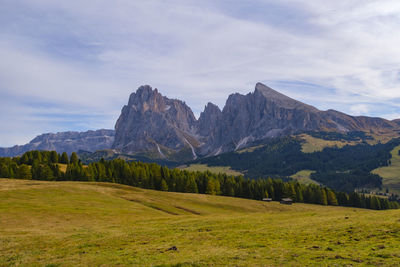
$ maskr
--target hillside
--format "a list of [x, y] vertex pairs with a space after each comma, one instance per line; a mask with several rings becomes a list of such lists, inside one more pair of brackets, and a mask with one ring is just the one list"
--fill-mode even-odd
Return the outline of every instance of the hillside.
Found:
[[[358, 188], [367, 188], [374, 189], [382, 186], [382, 178], [376, 174], [372, 174], [371, 171], [380, 167], [387, 166], [391, 157], [391, 151], [400, 144], [400, 139], [393, 139], [386, 143], [379, 143], [374, 144], [375, 140], [354, 140], [357, 138], [348, 135], [342, 136], [348, 140], [337, 138], [336, 133], [327, 133], [319, 132], [312, 135], [323, 135], [324, 139], [309, 136], [304, 139], [304, 135], [281, 138], [277, 138], [267, 143], [246, 149], [197, 160], [191, 163], [208, 165], [209, 167], [224, 166], [243, 173], [247, 176], [252, 178], [263, 177], [287, 177], [292, 176], [300, 171], [307, 170], [315, 171], [308, 177], [335, 190], [350, 192]], [[340, 146], [336, 144], [348, 142], [347, 145]], [[308, 149], [307, 154], [304, 150], [304, 147]], [[316, 143], [312, 140], [320, 140]], [[372, 141], [369, 145], [367, 141]], [[310, 140], [314, 142], [310, 144]]]
[[399, 210], [378, 211], [300, 204], [288, 206], [274, 202], [268, 203], [257, 201], [218, 196], [161, 192], [107, 183], [52, 182], [0, 179], [0, 266], [124, 266], [128, 265], [153, 266], [192, 266], [207, 265], [222, 266], [228, 264], [238, 266], [261, 265], [288, 265], [292, 266], [317, 265], [374, 265], [395, 266], [400, 259], [400, 233], [399, 226], [400, 214]]
[[381, 176], [383, 179], [382, 187], [386, 190], [386, 187], [391, 192], [395, 192], [399, 194], [400, 192], [400, 156], [399, 152], [400, 150], [400, 146], [396, 146], [391, 152], [392, 157], [390, 161], [390, 165], [373, 170], [372, 172]]

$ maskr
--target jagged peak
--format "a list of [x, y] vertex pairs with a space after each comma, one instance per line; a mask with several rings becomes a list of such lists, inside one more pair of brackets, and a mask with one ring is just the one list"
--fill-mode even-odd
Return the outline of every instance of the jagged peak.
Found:
[[[136, 93], [142, 94], [143, 93], [152, 93], [153, 91], [153, 90], [152, 87], [149, 85], [143, 85], [139, 87], [136, 91]], [[157, 89], [154, 90], [156, 93], [157, 91]]]
[[153, 89], [150, 85], [142, 85], [134, 92], [130, 95], [128, 105], [132, 105], [134, 104], [146, 102], [152, 99], [159, 99], [164, 97], [158, 92], [157, 88]]
[[269, 100], [271, 100], [278, 103], [286, 108], [305, 108], [310, 109], [314, 111], [318, 111], [319, 110], [314, 107], [306, 104], [291, 98], [267, 86], [259, 82], [255, 85], [255, 89], [254, 94], [263, 96]]
[[159, 93], [156, 87], [153, 91], [153, 88], [149, 85], [143, 85], [139, 87], [134, 95], [138, 96], [142, 98], [147, 98], [151, 96], [159, 94]]
[[200, 113], [199, 121], [201, 121], [208, 118], [210, 116], [212, 116], [212, 114], [216, 114], [217, 116], [222, 113], [219, 107], [216, 105], [210, 102], [208, 102], [204, 109], [204, 111]]
[[209, 110], [216, 110], [221, 111], [219, 107], [211, 102], [208, 102], [206, 106], [205, 107], [204, 111]]
[[268, 98], [278, 100], [287, 101], [291, 101], [300, 102], [298, 101], [293, 99], [271, 88], [259, 82], [258, 82], [255, 87], [255, 93], [259, 93]]

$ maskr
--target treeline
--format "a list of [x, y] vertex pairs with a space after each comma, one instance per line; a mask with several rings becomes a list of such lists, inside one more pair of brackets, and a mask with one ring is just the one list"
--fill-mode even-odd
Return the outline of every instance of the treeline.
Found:
[[9, 157], [0, 158], [0, 177], [5, 178], [35, 179], [40, 180], [53, 180], [62, 179], [65, 175], [59, 168], [59, 163], [64, 164], [81, 164], [79, 159], [76, 153], [72, 153], [69, 158], [66, 152], [59, 154], [55, 151], [30, 151], [25, 153], [21, 157], [7, 158]]
[[[324, 205], [334, 205], [374, 209], [392, 209], [400, 207], [399, 203], [382, 198], [360, 194], [354, 192], [350, 194], [334, 191], [328, 188], [315, 185], [307, 185], [301, 184], [296, 181], [284, 182], [279, 179], [248, 179], [241, 176], [231, 176], [224, 174], [215, 174], [208, 172], [194, 172], [177, 169], [171, 169], [154, 163], [128, 162], [121, 159], [116, 159], [109, 161], [102, 160], [88, 165], [83, 165], [74, 152], [69, 159], [65, 153], [60, 155], [55, 152], [29, 151], [21, 157], [9, 158], [0, 158], [0, 177], [9, 178], [18, 178], [44, 180], [71, 181], [90, 181], [118, 183], [142, 188], [166, 191], [219, 195], [261, 200], [268, 197], [278, 201], [287, 196], [297, 202], [310, 203]], [[59, 163], [67, 164], [65, 173], [59, 170]]]
[[322, 152], [308, 153], [302, 153], [302, 140], [297, 138], [289, 137], [283, 137], [285, 138], [275, 139], [266, 144], [261, 144], [261, 147], [251, 152], [245, 152], [237, 153], [235, 152], [227, 153], [213, 157], [201, 159], [195, 162], [215, 166], [229, 166], [233, 169], [244, 172], [250, 177], [271, 177], [278, 176], [282, 177], [292, 175], [302, 170], [312, 170], [316, 171], [312, 178], [338, 191], [352, 192], [354, 189], [362, 187], [379, 187], [383, 184], [380, 176], [371, 174], [371, 171], [382, 166], [388, 166], [391, 158], [391, 152], [396, 146], [400, 145], [400, 139], [395, 139], [385, 144], [381, 144], [371, 145], [364, 143], [352, 146], [346, 146], [342, 148], [332, 147], [327, 147]]

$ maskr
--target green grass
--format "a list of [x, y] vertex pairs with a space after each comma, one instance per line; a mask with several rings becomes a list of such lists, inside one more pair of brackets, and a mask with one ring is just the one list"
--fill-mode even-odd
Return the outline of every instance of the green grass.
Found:
[[230, 167], [226, 166], [209, 166], [205, 164], [193, 164], [186, 166], [188, 165], [180, 166], [179, 168], [184, 170], [193, 171], [201, 171], [199, 172], [209, 171], [212, 173], [217, 173], [215, 174], [224, 173], [230, 175], [237, 176], [242, 175], [242, 173], [231, 169]]
[[398, 155], [398, 151], [400, 150], [400, 146], [396, 146], [391, 152], [392, 156], [391, 163], [391, 165], [373, 170], [372, 173], [380, 175], [383, 179], [383, 186], [382, 184], [383, 189], [389, 188], [390, 192], [393, 192], [400, 193], [400, 155]]
[[312, 173], [315, 173], [315, 171], [309, 170], [302, 170], [291, 176], [290, 177], [300, 182], [300, 183], [307, 184], [314, 184], [319, 185], [319, 183], [311, 179], [310, 177]]
[[265, 146], [266, 145], [257, 145], [259, 146], [254, 146], [242, 149], [236, 151], [235, 153], [241, 154], [243, 153], [247, 153], [254, 152], [256, 150], [261, 148]]
[[342, 140], [340, 141], [336, 141], [326, 140], [318, 138], [316, 138], [306, 134], [299, 135], [299, 136], [302, 140], [303, 138], [304, 143], [302, 145], [302, 152], [305, 153], [312, 153], [321, 151], [325, 148], [330, 147], [336, 147], [341, 148], [347, 145], [355, 145], [359, 143], [360, 142], [346, 141]]
[[[64, 182], [47, 182], [0, 179], [0, 266], [205, 266], [366, 266], [376, 265], [397, 266], [400, 260], [400, 210], [377, 211], [301, 204], [287, 205], [219, 196], [162, 192], [104, 183]], [[175, 245], [178, 250], [169, 250]]]

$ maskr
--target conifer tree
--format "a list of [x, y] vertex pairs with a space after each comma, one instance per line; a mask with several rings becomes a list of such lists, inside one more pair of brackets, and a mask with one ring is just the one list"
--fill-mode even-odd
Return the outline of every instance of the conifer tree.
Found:
[[168, 191], [168, 186], [164, 178], [163, 180], [162, 178], [161, 183], [161, 189], [159, 190], [164, 191]]
[[191, 175], [189, 175], [188, 179], [186, 181], [185, 192], [192, 193], [198, 193], [198, 190], [197, 185], [193, 176]]
[[63, 152], [61, 156], [60, 163], [65, 164], [69, 164], [69, 160], [68, 156], [66, 152]]
[[328, 189], [326, 189], [327, 201], [328, 205], [332, 205], [336, 206], [338, 205], [338, 201], [335, 194], [332, 190]]
[[53, 163], [58, 163], [59, 160], [58, 155], [56, 151], [51, 151], [50, 154], [50, 162]]
[[77, 154], [74, 152], [73, 151], [70, 157], [70, 163], [73, 164], [78, 164], [79, 159], [78, 158]]
[[17, 175], [16, 173], [16, 178], [25, 179], [32, 179], [32, 175], [31, 170], [28, 165], [24, 164], [21, 164], [18, 168]]

